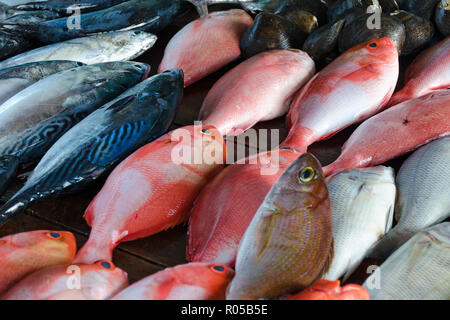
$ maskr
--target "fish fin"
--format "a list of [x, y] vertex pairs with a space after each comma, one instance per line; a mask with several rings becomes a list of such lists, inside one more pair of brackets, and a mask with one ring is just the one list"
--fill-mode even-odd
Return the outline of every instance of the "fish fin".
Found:
[[331, 248], [329, 252], [328, 258], [323, 268], [319, 278], [321, 278], [326, 275], [326, 274], [329, 270], [331, 266], [333, 258], [334, 258], [334, 238], [332, 238], [331, 243]]
[[270, 241], [272, 237], [274, 227], [278, 216], [281, 212], [281, 211], [278, 207], [274, 206], [274, 208], [270, 209], [269, 212], [270, 215], [267, 215], [264, 220], [266, 220], [261, 223], [261, 229], [262, 244], [260, 248], [258, 250], [256, 255], [258, 258], [263, 254], [265, 250], [269, 245]]

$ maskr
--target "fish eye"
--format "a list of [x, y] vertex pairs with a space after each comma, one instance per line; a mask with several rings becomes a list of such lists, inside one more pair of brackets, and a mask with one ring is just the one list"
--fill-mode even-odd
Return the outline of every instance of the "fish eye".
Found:
[[301, 183], [307, 183], [312, 181], [315, 177], [316, 174], [315, 169], [309, 166], [304, 168], [299, 172], [299, 179]]
[[225, 270], [225, 266], [221, 265], [214, 265], [210, 267], [211, 270], [216, 273], [223, 273]]
[[58, 232], [49, 232], [48, 234], [47, 232], [47, 236], [51, 239], [55, 239], [56, 240], [61, 238], [61, 234]]
[[212, 132], [210, 130], [205, 128], [206, 129], [202, 129], [202, 133], [206, 134], [210, 134]]
[[96, 264], [106, 269], [111, 269], [113, 266], [111, 262], [103, 260], [101, 260], [96, 263]]
[[289, 150], [292, 148], [288, 146], [283, 146], [285, 147], [281, 147], [278, 149], [283, 150]]
[[370, 43], [369, 46], [373, 48], [377, 47], [377, 44], [374, 42]]

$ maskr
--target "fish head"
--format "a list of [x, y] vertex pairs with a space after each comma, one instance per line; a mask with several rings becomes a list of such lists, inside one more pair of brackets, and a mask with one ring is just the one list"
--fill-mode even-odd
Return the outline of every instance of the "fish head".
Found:
[[150, 65], [146, 64], [147, 63], [135, 62], [129, 62], [129, 66], [128, 67], [130, 71], [135, 73], [141, 76], [141, 80], [143, 80], [147, 79], [150, 73], [151, 69]]
[[356, 61], [360, 64], [372, 64], [377, 61], [384, 64], [393, 64], [398, 63], [398, 52], [396, 47], [393, 41], [390, 37], [382, 37], [380, 38], [374, 38], [360, 44], [348, 50], [344, 54], [348, 59]]

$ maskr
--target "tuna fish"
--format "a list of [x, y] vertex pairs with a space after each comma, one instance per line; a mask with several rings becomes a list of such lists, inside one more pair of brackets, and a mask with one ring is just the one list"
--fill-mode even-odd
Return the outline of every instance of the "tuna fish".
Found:
[[2, 29], [0, 31], [0, 60], [13, 56], [25, 51], [29, 50], [34, 47], [34, 44], [29, 40], [20, 36], [6, 31]]
[[287, 297], [282, 300], [369, 300], [369, 295], [367, 291], [364, 287], [354, 284], [350, 284], [340, 287], [340, 281], [330, 281], [321, 279], [317, 281], [314, 285], [296, 294]]
[[[49, 10], [65, 14], [72, 8], [76, 8], [82, 12], [87, 12], [99, 10], [104, 9], [124, 2], [127, 0], [90, 0], [86, 1], [62, 0], [22, 0], [16, 1], [12, 0], [13, 2], [23, 2], [19, 4], [16, 4], [16, 8], [20, 10]], [[11, 0], [6, 0], [7, 1], [11, 1]]]

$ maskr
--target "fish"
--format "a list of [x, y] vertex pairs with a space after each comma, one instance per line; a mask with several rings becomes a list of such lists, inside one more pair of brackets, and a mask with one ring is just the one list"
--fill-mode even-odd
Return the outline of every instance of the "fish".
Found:
[[62, 193], [75, 192], [98, 178], [104, 173], [113, 168], [125, 158], [139, 148], [157, 138], [166, 132], [172, 122], [183, 95], [183, 75], [181, 70], [173, 69], [147, 79], [123, 93], [118, 97], [93, 112], [59, 138], [43, 157], [29, 177], [26, 183], [0, 210], [0, 226], [16, 213], [25, 209], [33, 203]]
[[304, 17], [305, 13], [309, 13], [311, 17], [313, 17], [316, 19], [307, 19], [312, 21], [315, 26], [324, 25], [327, 21], [327, 5], [324, 1], [320, 0], [284, 0], [279, 2], [275, 12], [275, 13], [287, 18], [295, 23], [305, 32], [310, 33], [303, 28], [304, 24], [299, 24], [298, 18]]
[[81, 12], [88, 12], [95, 11], [111, 7], [124, 2], [128, 0], [91, 0], [83, 2], [83, 1], [78, 2], [73, 0], [37, 0], [31, 1], [27, 1], [20, 1], [26, 3], [16, 4], [15, 7], [16, 9], [21, 10], [30, 10], [34, 11], [39, 10], [47, 10], [64, 14], [71, 13], [70, 8], [76, 9], [75, 8]]
[[1, 156], [0, 159], [0, 195], [2, 195], [6, 190], [10, 181], [11, 181], [17, 171], [17, 170], [19, 166], [19, 161], [17, 157], [11, 156]]
[[416, 234], [390, 256], [362, 285], [369, 291], [371, 300], [450, 300], [450, 278], [448, 272], [448, 266], [450, 263], [450, 222], [445, 222], [429, 228]]
[[450, 124], [448, 120], [450, 116], [450, 89], [441, 89], [430, 93], [422, 97], [404, 102], [388, 109], [363, 122], [352, 134], [344, 144], [340, 155], [335, 161], [324, 168], [324, 174], [328, 177], [349, 169], [366, 167], [378, 165], [415, 149], [433, 140], [450, 134]]
[[147, 76], [150, 68], [147, 64], [135, 62], [110, 62], [69, 69], [49, 76], [24, 89], [0, 105], [0, 155], [8, 155], [17, 157], [22, 166], [27, 166], [39, 160], [52, 145], [68, 130], [92, 112], [111, 100]]
[[[92, 228], [89, 239], [77, 254], [75, 262], [90, 263], [100, 259], [112, 259], [112, 251], [121, 242], [146, 237], [175, 226], [187, 220], [193, 203], [199, 192], [214, 175], [223, 168], [226, 154], [226, 147], [221, 135], [215, 128], [206, 126], [187, 126], [172, 131], [141, 148], [131, 155], [115, 168], [101, 190], [89, 205], [84, 216], [87, 222]], [[180, 152], [190, 158], [177, 158]], [[135, 190], [138, 185], [140, 191]]]
[[342, 54], [313, 77], [295, 96], [289, 110], [287, 117], [288, 136], [282, 145], [294, 147], [303, 154], [309, 145], [322, 139], [326, 139], [354, 123], [364, 120], [382, 110], [389, 100], [396, 86], [399, 71], [398, 54], [393, 42], [390, 38], [384, 37], [377, 39], [373, 39], [349, 50]]
[[441, 0], [437, 6], [436, 8], [435, 15], [435, 22], [439, 31], [445, 36], [450, 36], [450, 4], [449, 0]]
[[83, 63], [73, 61], [55, 60], [50, 61], [44, 61], [25, 64], [3, 69], [0, 69], [0, 105], [19, 92], [27, 87], [44, 78], [56, 73], [84, 65]]
[[218, 264], [198, 263], [189, 263], [165, 269], [147, 277], [131, 285], [111, 298], [111, 300], [223, 300], [225, 297], [225, 291], [234, 274], [233, 270], [226, 266]]
[[359, 285], [353, 284], [348, 284], [342, 287], [340, 285], [340, 280], [331, 281], [320, 279], [312, 286], [296, 294], [290, 295], [282, 300], [370, 300], [369, 294], [365, 288]]
[[23, 37], [7, 31], [0, 28], [0, 60], [2, 60], [28, 50], [35, 46], [31, 41]]
[[0, 294], [4, 292], [26, 276], [36, 271], [50, 266], [70, 264], [76, 253], [76, 243], [75, 238], [72, 233], [64, 231], [41, 230], [33, 231], [14, 234], [0, 238], [0, 255], [2, 263], [2, 267], [0, 271]]
[[428, 20], [431, 20], [431, 18], [434, 12], [436, 5], [437, 4], [439, 0], [397, 0], [397, 2], [400, 7], [400, 9], [402, 9], [416, 15], [424, 18]]
[[224, 135], [238, 135], [260, 121], [271, 120], [283, 116], [287, 111], [294, 95], [315, 73], [315, 63], [306, 53], [296, 49], [288, 50], [272, 50], [260, 53], [246, 60], [231, 70], [218, 80], [210, 90], [204, 100], [198, 117], [204, 125], [210, 125], [215, 127]]
[[333, 223], [334, 255], [329, 269], [323, 278], [327, 280], [335, 281], [344, 276], [344, 282], [361, 263], [372, 246], [378, 241], [390, 230], [392, 226], [396, 194], [394, 171], [389, 167], [379, 166], [375, 167], [349, 170], [335, 175], [327, 184], [331, 203]]
[[48, 267], [37, 271], [27, 276], [0, 296], [0, 300], [106, 300], [113, 296], [128, 286], [128, 280], [127, 273], [114, 265], [111, 261], [106, 261], [102, 260], [90, 265], [84, 264], [61, 265]]
[[12, 57], [0, 62], [0, 69], [21, 65], [27, 63], [50, 60], [71, 60], [88, 64], [107, 62], [131, 60], [139, 56], [152, 47], [158, 38], [155, 35], [141, 31], [121, 31], [119, 32], [108, 32], [66, 41], [41, 47]]
[[329, 22], [334, 22], [341, 19], [345, 17], [348, 12], [354, 9], [364, 10], [366, 13], [369, 6], [381, 7], [379, 1], [375, 0], [336, 0], [331, 3], [328, 7], [327, 13]]
[[0, 2], [0, 21], [8, 23], [34, 23], [42, 21], [55, 19], [61, 17], [61, 14], [56, 12], [47, 10], [25, 11], [21, 10], [17, 10], [11, 7], [5, 5]]
[[325, 180], [321, 172], [321, 165], [313, 155], [307, 153], [294, 160], [282, 174], [266, 196], [263, 202], [254, 216], [240, 243], [236, 260], [235, 275], [228, 288], [226, 296], [227, 300], [242, 300], [273, 299], [286, 294], [291, 294], [307, 288], [320, 278], [327, 269], [333, 253], [333, 234], [332, 215], [329, 196]]
[[246, 158], [228, 166], [212, 179], [203, 189], [195, 201], [191, 213], [188, 226], [186, 256], [187, 260], [193, 262], [203, 262], [224, 264], [230, 267], [234, 266], [239, 243], [257, 210], [263, 202], [266, 195], [286, 168], [301, 155], [294, 148], [282, 147]]
[[398, 187], [398, 195], [395, 213], [395, 219], [397, 223], [391, 231], [385, 235], [372, 251], [370, 256], [380, 261], [384, 260], [394, 251], [415, 234], [450, 217], [450, 194], [448, 186], [450, 175], [448, 168], [450, 161], [450, 137], [445, 137], [433, 141], [423, 146], [414, 152], [402, 165], [397, 176], [396, 182]]
[[240, 57], [241, 51], [239, 44], [241, 38], [243, 34], [252, 23], [253, 19], [244, 11], [240, 9], [234, 9], [226, 11], [214, 12], [202, 18], [193, 21], [185, 26], [171, 39], [166, 47], [158, 72], [162, 72], [169, 69], [178, 68], [183, 70], [185, 77], [185, 86], [189, 86]]
[[324, 59], [327, 56], [334, 51], [337, 46], [338, 40], [339, 35], [345, 23], [345, 19], [341, 19], [333, 23], [330, 23], [319, 28], [312, 32], [305, 41], [303, 45], [303, 50], [311, 56], [315, 61]]

